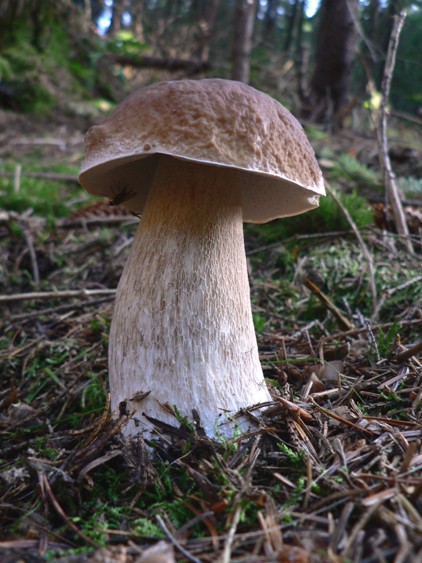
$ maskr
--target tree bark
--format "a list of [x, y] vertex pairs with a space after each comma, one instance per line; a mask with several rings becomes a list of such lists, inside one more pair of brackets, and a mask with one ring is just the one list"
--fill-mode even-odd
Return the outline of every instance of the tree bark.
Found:
[[[356, 53], [357, 37], [357, 29], [355, 23], [359, 7], [358, 0], [323, 0], [321, 7], [321, 18], [318, 36], [316, 62], [311, 82], [311, 103], [312, 109], [311, 118], [317, 121], [333, 124], [336, 116], [347, 101], [352, 68]], [[341, 122], [335, 125], [341, 126]]]
[[308, 87], [307, 77], [308, 75], [309, 51], [309, 47], [304, 46], [303, 35], [303, 28], [305, 13], [305, 0], [299, 0], [300, 3], [299, 8], [295, 49], [295, 61], [297, 80], [299, 99], [303, 105], [307, 95]]
[[234, 30], [233, 55], [232, 78], [245, 83], [249, 83], [250, 73], [250, 54], [252, 47], [252, 36], [254, 27], [256, 7], [256, 0], [236, 0], [234, 16]]
[[132, 22], [131, 27], [135, 36], [139, 42], [145, 42], [144, 32], [143, 19], [145, 7], [145, 0], [137, 0], [132, 3], [131, 10]]
[[221, 0], [193, 0], [192, 4], [192, 8], [197, 24], [197, 33], [196, 33], [198, 45], [194, 53], [194, 58], [203, 61], [208, 61], [209, 59], [210, 49], [213, 36], [216, 16], [220, 1]]
[[278, 0], [268, 0], [266, 9], [264, 17], [263, 28], [263, 35], [262, 39], [263, 43], [268, 45], [273, 39], [276, 26]]
[[110, 26], [108, 32], [109, 35], [116, 35], [121, 29], [122, 21], [122, 17], [124, 10], [124, 0], [114, 0], [112, 8], [112, 16]]
[[300, 18], [300, 14], [299, 10], [304, 8], [301, 0], [295, 0], [294, 4], [292, 5], [290, 13], [286, 15], [287, 25], [287, 32], [284, 44], [284, 51], [288, 53], [291, 49], [295, 32], [297, 29], [298, 22], [298, 18]]

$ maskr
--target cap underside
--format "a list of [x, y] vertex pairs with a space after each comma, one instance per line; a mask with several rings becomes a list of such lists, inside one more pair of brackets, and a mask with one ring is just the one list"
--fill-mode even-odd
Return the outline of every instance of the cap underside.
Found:
[[[201, 161], [176, 155], [166, 155], [162, 153], [152, 153], [146, 154], [136, 154], [113, 159], [83, 170], [80, 175], [80, 183], [92, 195], [101, 196], [114, 199], [116, 203], [123, 203], [125, 207], [134, 212], [142, 212], [152, 184], [159, 159], [164, 157], [197, 162], [205, 166], [216, 166], [220, 168], [223, 175], [226, 168], [236, 169], [241, 176], [241, 187], [243, 218], [244, 222], [264, 223], [277, 218], [293, 216], [315, 208], [319, 203], [319, 195], [313, 190], [305, 188], [290, 180], [260, 172], [256, 172], [213, 162]], [[323, 186], [317, 191], [323, 194], [324, 190]]]

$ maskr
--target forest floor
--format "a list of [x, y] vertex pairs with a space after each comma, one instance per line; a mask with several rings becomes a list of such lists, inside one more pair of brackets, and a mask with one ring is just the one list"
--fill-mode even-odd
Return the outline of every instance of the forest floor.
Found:
[[[394, 131], [391, 154], [413, 204], [406, 209], [416, 254], [409, 254], [385, 214], [374, 137], [347, 130], [335, 136], [309, 131], [328, 180], [349, 198], [350, 211], [358, 223], [356, 207], [370, 218], [359, 230], [373, 262], [369, 265], [362, 246], [333, 202], [304, 223], [278, 221], [266, 226], [245, 228], [254, 318], [262, 363], [275, 400], [257, 421], [258, 431], [224, 441], [209, 440], [197, 429], [177, 420], [172, 430], [156, 422], [157, 439], [146, 447], [142, 440], [126, 441], [120, 432], [127, 419], [112, 420], [108, 407], [107, 344], [115, 290], [139, 219], [84, 194], [75, 181], [83, 150], [84, 120], [32, 118], [0, 111], [0, 369], [0, 563], [52, 561], [199, 562], [413, 562], [422, 561], [422, 360], [418, 346], [422, 338], [421, 191], [422, 134], [409, 126]], [[353, 194], [356, 189], [373, 200], [371, 209]]]

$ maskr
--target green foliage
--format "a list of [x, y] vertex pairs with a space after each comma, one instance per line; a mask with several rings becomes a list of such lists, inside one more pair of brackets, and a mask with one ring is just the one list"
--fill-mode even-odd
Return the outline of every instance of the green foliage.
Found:
[[[250, 230], [258, 235], [262, 240], [264, 244], [268, 244], [301, 234], [330, 232], [351, 229], [333, 198], [328, 195], [320, 198], [320, 206], [316, 209], [304, 214], [292, 217], [276, 220], [266, 224], [249, 227]], [[366, 200], [356, 192], [339, 196], [343, 204], [349, 212], [358, 227], [363, 227], [373, 222], [373, 212]]]
[[408, 197], [420, 197], [422, 194], [422, 179], [413, 177], [398, 177], [397, 182], [398, 188], [404, 192]]
[[365, 187], [377, 190], [381, 189], [379, 174], [364, 164], [360, 163], [357, 159], [345, 153], [342, 154], [335, 160], [334, 165], [329, 174], [330, 178], [337, 180], [344, 178], [346, 180], [353, 183], [357, 188], [361, 188]]
[[108, 344], [111, 321], [109, 316], [104, 314], [102, 315], [96, 314], [90, 322], [90, 328], [92, 332], [91, 337], [92, 338], [97, 341], [100, 340], [105, 348], [107, 348]]
[[114, 528], [118, 528], [125, 512], [124, 508], [120, 508], [111, 507], [107, 503], [103, 504], [96, 504], [94, 514], [87, 516], [74, 516], [69, 519], [83, 532], [82, 533], [100, 546], [106, 546], [109, 538], [108, 530]]
[[89, 83], [93, 85], [92, 77], [96, 71], [95, 67], [88, 64], [92, 50], [74, 40], [74, 36], [65, 27], [60, 7], [53, 9], [47, 4], [38, 7], [40, 24], [36, 31], [33, 28], [33, 22], [28, 13], [13, 22], [13, 31], [6, 35], [0, 55], [0, 80], [5, 81], [13, 99], [13, 108], [18, 107], [20, 111], [46, 114], [57, 106], [63, 106], [63, 102], [70, 98], [77, 92], [81, 92], [82, 85]]
[[308, 137], [311, 142], [316, 141], [322, 141], [327, 140], [328, 136], [327, 132], [322, 129], [322, 128], [312, 124], [307, 124], [303, 127]]
[[85, 389], [82, 395], [82, 399], [83, 403], [89, 405], [90, 410], [91, 409], [99, 410], [103, 409], [106, 403], [106, 391], [103, 385], [96, 374], [87, 374], [87, 377], [91, 377], [91, 380]]
[[42, 77], [46, 74], [46, 61], [37, 50], [27, 43], [20, 43], [11, 47], [3, 52], [1, 67], [8, 73], [1, 78], [6, 79], [9, 86], [14, 96], [18, 101], [21, 111], [33, 111], [39, 113], [45, 113], [55, 105], [55, 98], [47, 89], [43, 83]]
[[[181, 414], [177, 407], [177, 405], [173, 405], [173, 407], [175, 418], [180, 424], [189, 429], [192, 433], [192, 435], [195, 431], [195, 429], [194, 424]], [[189, 447], [189, 445], [186, 446]]]
[[[385, 294], [385, 298], [381, 307], [382, 316], [385, 321], [395, 321], [398, 312], [409, 306], [410, 302], [419, 308], [422, 304], [422, 285], [419, 278], [420, 274], [420, 268], [416, 267], [412, 268], [410, 267], [402, 269], [400, 262], [390, 262], [392, 263], [380, 265], [377, 270], [377, 284], [380, 295]], [[400, 290], [394, 291], [390, 290], [394, 287], [400, 287]]]
[[5, 57], [4, 56], [0, 56], [0, 81], [3, 81], [11, 79], [13, 75], [12, 68], [10, 61]]
[[113, 37], [109, 39], [106, 45], [106, 49], [111, 53], [130, 56], [135, 57], [143, 52], [148, 46], [137, 39], [134, 34], [127, 30], [121, 30]]
[[293, 465], [298, 465], [299, 463], [302, 467], [304, 466], [303, 461], [303, 450], [295, 451], [286, 444], [283, 442], [277, 444], [277, 445], [281, 452], [282, 452], [287, 456], [289, 460]]
[[[40, 172], [40, 167], [36, 162], [39, 157], [35, 150], [28, 158], [29, 164], [23, 166], [21, 179], [19, 187], [19, 191], [15, 191], [13, 177], [0, 176], [0, 200], [2, 208], [8, 210], [22, 212], [32, 209], [36, 215], [48, 218], [66, 217], [79, 207], [94, 199], [83, 192], [77, 187], [57, 181], [31, 177], [25, 173]], [[67, 165], [56, 165], [49, 168], [49, 172], [78, 175], [78, 168]], [[16, 168], [9, 163], [2, 164], [0, 159], [0, 171], [13, 173]], [[74, 205], [69, 205], [70, 198], [76, 195], [81, 196]]]
[[97, 471], [92, 490], [91, 490], [89, 499], [86, 505], [88, 509], [96, 510], [98, 505], [99, 508], [106, 508], [107, 512], [111, 514], [111, 506], [118, 505], [124, 500], [124, 496], [123, 492], [127, 482], [127, 473], [123, 471], [118, 467], [114, 467], [107, 465]]
[[386, 333], [381, 327], [378, 332], [377, 347], [379, 353], [381, 358], [385, 358], [390, 354], [400, 332], [400, 325], [398, 322], [394, 322], [394, 323]]
[[400, 39], [397, 55], [397, 62], [395, 66], [390, 97], [392, 105], [397, 109], [409, 112], [415, 112], [422, 106], [422, 67], [420, 53], [420, 40], [422, 32], [422, 11], [419, 7], [419, 10], [408, 13]]
[[267, 320], [261, 313], [257, 312], [253, 312], [253, 319], [255, 330], [256, 333], [261, 334], [263, 333]]
[[32, 208], [37, 215], [46, 216], [63, 217], [68, 215], [71, 211], [63, 197], [63, 186], [56, 182], [25, 177], [22, 178], [19, 192], [15, 192], [13, 188], [13, 180], [6, 178], [0, 178], [0, 196], [2, 200], [2, 205], [4, 209], [22, 212]]
[[165, 535], [159, 526], [153, 523], [149, 518], [142, 517], [133, 521], [131, 528], [132, 532], [136, 537], [149, 538], [160, 539], [164, 539]]
[[49, 437], [43, 436], [37, 436], [32, 442], [32, 448], [36, 451], [38, 456], [45, 458], [49, 460], [54, 461], [58, 460], [61, 454], [60, 448], [59, 450], [51, 446], [49, 442]]

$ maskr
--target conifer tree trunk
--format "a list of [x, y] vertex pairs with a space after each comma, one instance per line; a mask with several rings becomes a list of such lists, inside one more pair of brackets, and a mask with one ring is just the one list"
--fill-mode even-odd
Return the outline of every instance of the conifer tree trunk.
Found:
[[359, 8], [359, 0], [323, 0], [320, 10], [320, 25], [318, 35], [316, 63], [311, 82], [311, 102], [313, 109], [311, 117], [315, 120], [332, 124], [342, 107], [346, 104], [351, 76], [352, 66], [355, 58], [357, 41], [357, 29], [355, 23]]
[[122, 20], [122, 16], [124, 11], [124, 0], [114, 0], [112, 7], [112, 14], [111, 23], [108, 32], [111, 35], [116, 35], [121, 29]]
[[205, 62], [209, 60], [210, 49], [213, 36], [217, 11], [219, 6], [220, 0], [193, 0], [192, 5], [192, 11], [196, 19], [198, 25], [197, 38], [198, 46], [194, 54], [195, 58]]
[[250, 74], [250, 54], [252, 46], [252, 36], [254, 27], [256, 7], [256, 0], [236, 0], [234, 16], [234, 29], [233, 52], [232, 79], [247, 83], [249, 82]]

